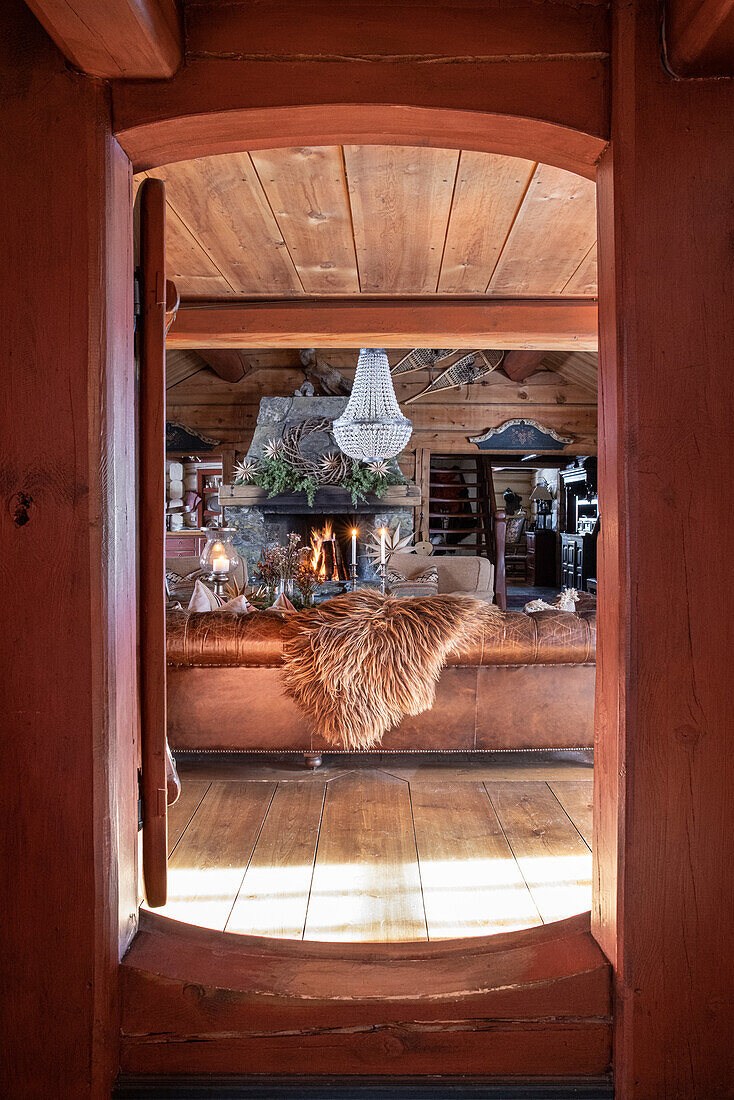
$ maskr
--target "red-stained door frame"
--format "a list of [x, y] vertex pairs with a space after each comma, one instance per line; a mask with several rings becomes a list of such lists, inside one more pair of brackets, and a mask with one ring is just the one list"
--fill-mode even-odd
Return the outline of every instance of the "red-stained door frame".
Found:
[[[123, 964], [123, 1069], [128, 1072], [234, 1072], [245, 1064], [254, 1072], [298, 1072], [305, 1051], [313, 1070], [320, 1072], [602, 1074], [609, 1068], [611, 1053], [609, 970], [584, 921], [561, 922], [547, 946], [547, 934], [536, 930], [484, 940], [459, 941], [419, 951], [393, 946], [364, 950], [355, 945], [294, 948], [243, 937], [185, 929], [164, 918], [141, 914], [141, 930]], [[328, 143], [417, 144], [495, 152], [552, 163], [592, 179], [606, 144], [601, 138], [542, 120], [404, 106], [336, 105], [300, 106], [287, 110], [238, 109], [210, 116], [164, 120], [130, 128], [116, 135], [133, 159], [133, 170], [183, 159], [285, 144], [299, 146]], [[322, 995], [307, 994], [285, 977], [299, 958], [305, 971], [316, 965]], [[269, 1005], [284, 982], [291, 994], [274, 1014]], [[223, 996], [221, 951], [227, 951], [226, 1007], [214, 1008]], [[216, 1030], [230, 1033], [227, 1042], [211, 1042], [211, 1012], [216, 1012]], [[338, 1021], [349, 1018], [356, 1030], [337, 1039]], [[499, 987], [514, 985], [514, 1000], [503, 1005]], [[486, 1019], [493, 1018], [497, 1043], [488, 1041]], [[247, 1022], [254, 1011], [259, 1019], [258, 1035], [252, 1034]], [[386, 1035], [377, 1046], [369, 1036], [377, 1025]], [[200, 992], [193, 1006], [186, 991], [194, 981]], [[199, 1037], [199, 1043], [174, 1041], [182, 1032]], [[354, 1002], [346, 1016], [339, 990]], [[283, 1039], [284, 1019], [290, 1022], [291, 1039]], [[427, 1013], [426, 1002], [438, 1000], [439, 1009]], [[447, 1047], [446, 1038], [453, 1028], [454, 1041]]]
[[[350, 81], [365, 80], [356, 62], [339, 88], [347, 103], [328, 102], [330, 70], [316, 66], [303, 98], [318, 90], [321, 100], [299, 103], [295, 80], [286, 106], [259, 80], [257, 63], [235, 61], [236, 81], [214, 62], [207, 81], [192, 67], [155, 98], [138, 86], [125, 86], [115, 98], [116, 134], [137, 168], [238, 149], [329, 143], [422, 144], [536, 158], [596, 179], [599, 203], [601, 573], [599, 607], [593, 933], [615, 970], [615, 1070], [619, 1100], [727, 1097], [732, 1082], [730, 953], [726, 922], [731, 875], [721, 850], [731, 833], [731, 696], [723, 593], [731, 586], [726, 540], [718, 545], [710, 521], [721, 505], [700, 471], [728, 469], [731, 457], [734, 266], [731, 262], [731, 194], [734, 189], [734, 83], [724, 80], [687, 84], [670, 77], [661, 63], [659, 9], [654, 0], [613, 4], [611, 126], [608, 132], [596, 61], [582, 69], [592, 110], [583, 122], [584, 85], [574, 84], [562, 104], [559, 76], [490, 66], [469, 109], [465, 84], [434, 82], [414, 82], [418, 103], [393, 94], [391, 102], [365, 104], [348, 95]], [[295, 1046], [325, 1072], [447, 1072], [597, 1072], [608, 1055], [598, 986], [585, 987], [574, 961], [597, 944], [579, 928], [559, 930], [544, 977], [535, 969], [545, 949], [531, 929], [515, 938], [429, 948], [421, 968], [418, 952], [368, 950], [360, 1003], [351, 1000], [339, 1028], [337, 997], [322, 1005], [322, 1031], [306, 975], [338, 995], [360, 952], [331, 953], [302, 947], [290, 954], [229, 937], [171, 930], [147, 919], [123, 966], [123, 1066], [181, 1072], [290, 1071]], [[459, 989], [456, 952], [471, 957], [486, 980], [480, 993], [470, 974]], [[396, 997], [392, 981], [410, 972], [413, 1002]], [[180, 965], [184, 957], [196, 962], [196, 995]], [[554, 1026], [540, 1020], [542, 989]], [[556, 1014], [559, 1004], [578, 1011], [573, 1020]]]

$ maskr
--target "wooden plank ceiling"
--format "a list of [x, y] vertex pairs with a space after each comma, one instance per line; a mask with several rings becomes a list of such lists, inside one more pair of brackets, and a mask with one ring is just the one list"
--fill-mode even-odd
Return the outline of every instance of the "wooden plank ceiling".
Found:
[[497, 297], [596, 297], [596, 243], [595, 190], [593, 182], [557, 168], [511, 157], [467, 151], [385, 146], [333, 146], [278, 149], [216, 156], [172, 164], [146, 173], [166, 180], [168, 203], [168, 252], [170, 271], [183, 298], [470, 295]]

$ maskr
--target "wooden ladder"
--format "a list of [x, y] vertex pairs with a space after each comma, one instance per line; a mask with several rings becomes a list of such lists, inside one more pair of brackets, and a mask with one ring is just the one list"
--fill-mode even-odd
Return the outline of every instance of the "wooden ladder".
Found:
[[506, 517], [505, 510], [497, 507], [491, 463], [487, 455], [479, 455], [475, 457], [477, 473], [477, 508], [481, 515], [483, 537], [486, 557], [494, 564], [494, 581], [495, 601], [502, 610], [506, 610], [507, 600], [505, 563]]

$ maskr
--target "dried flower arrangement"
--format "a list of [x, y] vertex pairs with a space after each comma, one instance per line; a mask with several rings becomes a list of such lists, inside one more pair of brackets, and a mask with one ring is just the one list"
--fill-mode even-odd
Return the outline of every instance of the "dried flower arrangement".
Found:
[[274, 587], [280, 580], [293, 581], [295, 577], [303, 550], [300, 546], [301, 536], [292, 532], [287, 535], [287, 541], [284, 546], [276, 545], [266, 548], [263, 552], [254, 574], [268, 587]]
[[305, 604], [310, 604], [314, 590], [319, 586], [320, 580], [313, 553], [309, 548], [303, 548], [300, 553], [294, 579], [296, 586], [301, 593]]

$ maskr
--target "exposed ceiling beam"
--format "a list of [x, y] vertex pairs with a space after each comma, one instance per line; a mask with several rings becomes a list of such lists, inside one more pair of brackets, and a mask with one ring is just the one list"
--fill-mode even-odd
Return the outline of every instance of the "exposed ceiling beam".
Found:
[[72, 64], [88, 75], [110, 79], [119, 78], [162, 79], [171, 77], [180, 66], [183, 56], [183, 39], [182, 18], [176, 0], [53, 0], [27, 0], [28, 6], [61, 51]]
[[501, 364], [501, 368], [510, 379], [516, 382], [521, 382], [541, 369], [545, 352], [541, 350], [514, 350], [506, 353]]
[[664, 42], [666, 62], [673, 73], [681, 77], [724, 77], [734, 75], [734, 0], [667, 0], [665, 7]]
[[483, 299], [374, 299], [264, 300], [182, 305], [166, 341], [169, 348], [241, 348], [296, 347], [339, 348], [355, 346], [408, 347], [434, 347], [560, 350], [597, 350], [597, 304], [595, 300]]
[[223, 348], [219, 349], [211, 348], [197, 349], [200, 356], [205, 362], [219, 377], [228, 382], [234, 383], [239, 381], [252, 371], [252, 367], [244, 353], [236, 349]]

